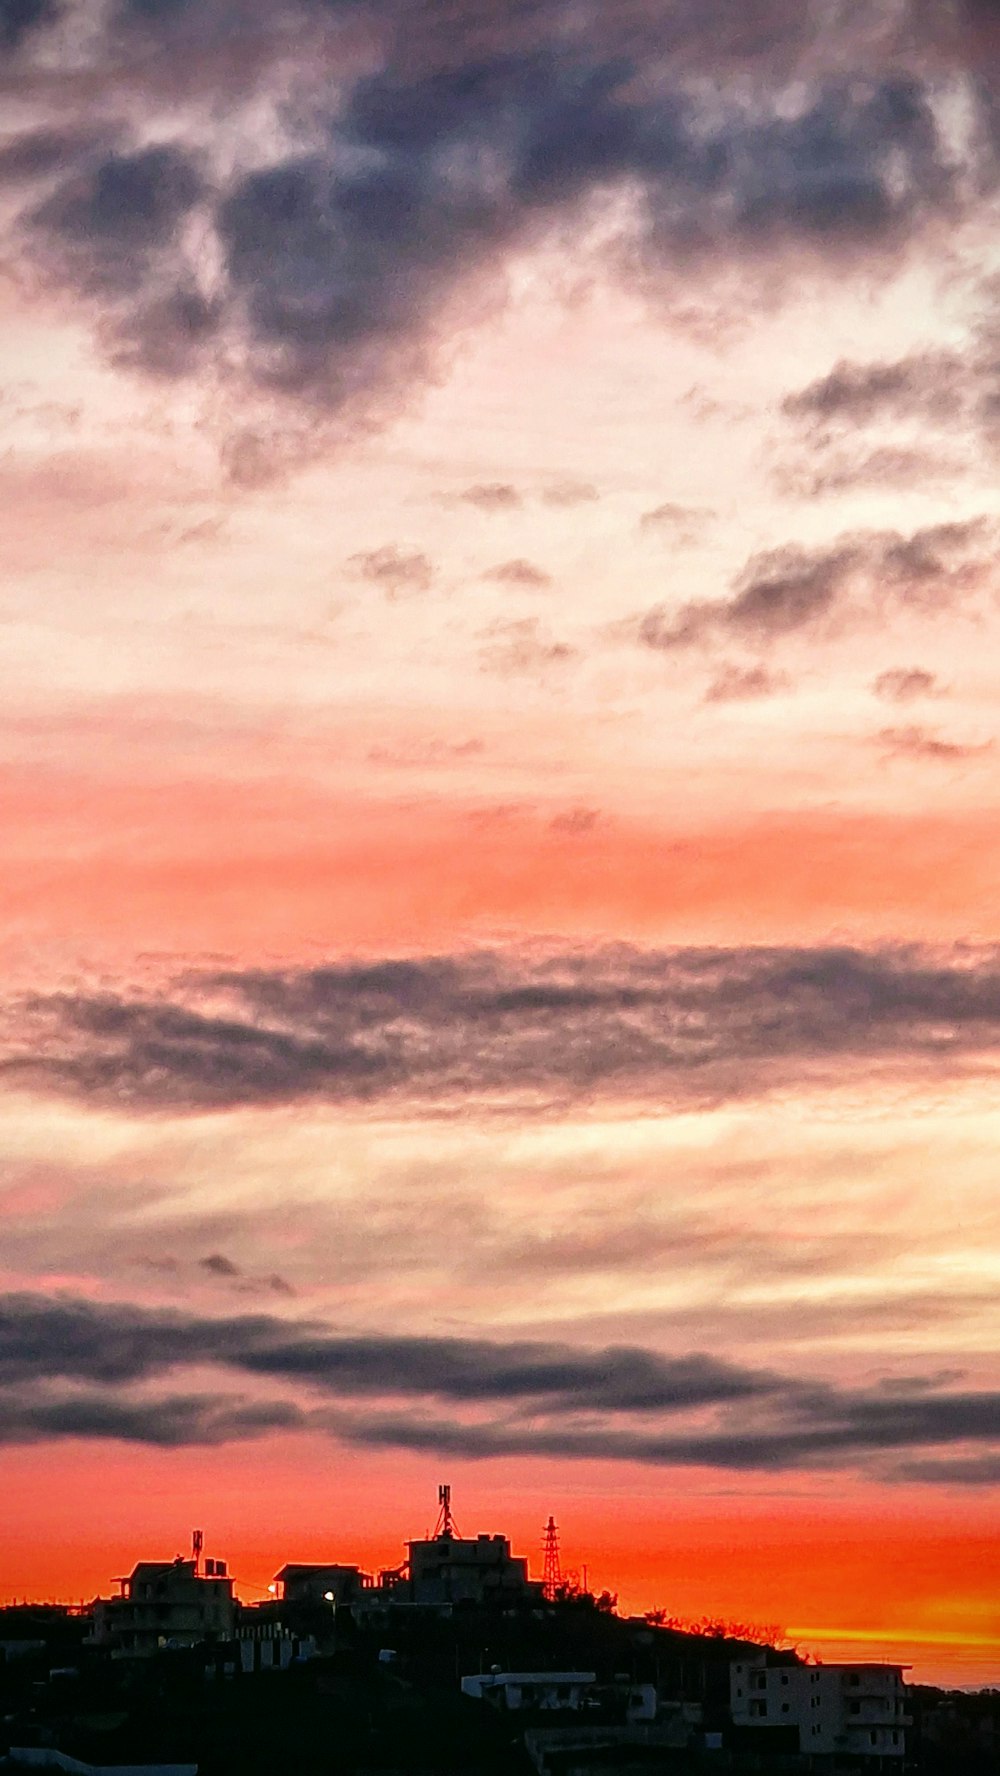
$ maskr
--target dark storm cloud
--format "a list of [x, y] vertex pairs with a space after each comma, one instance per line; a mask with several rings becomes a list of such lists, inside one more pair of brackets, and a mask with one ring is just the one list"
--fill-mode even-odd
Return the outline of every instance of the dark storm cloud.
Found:
[[0, 1296], [0, 1377], [9, 1388], [61, 1378], [93, 1384], [135, 1383], [184, 1365], [208, 1364], [311, 1386], [335, 1395], [428, 1395], [460, 1402], [545, 1401], [562, 1411], [590, 1408], [672, 1412], [770, 1394], [788, 1385], [770, 1373], [721, 1362], [701, 1354], [669, 1359], [633, 1346], [590, 1351], [553, 1343], [498, 1343], [473, 1339], [335, 1335], [315, 1323], [288, 1322], [264, 1314], [222, 1320], [112, 1304], [26, 1295]]
[[[121, 319], [108, 342], [109, 355], [118, 366], [142, 370], [150, 375], [173, 378], [195, 369], [204, 359], [213, 342], [221, 311], [219, 300], [205, 296], [193, 283], [177, 284], [158, 293]], [[245, 433], [241, 443], [227, 440], [227, 464], [231, 479], [244, 485], [258, 485], [271, 478], [272, 464], [262, 440], [254, 439], [254, 462], [251, 470]], [[260, 472], [267, 459], [267, 474]]]
[[197, 4], [199, 0], [122, 0], [121, 9], [124, 15], [141, 21], [156, 22], [168, 20], [185, 11], [191, 9]]
[[53, 22], [58, 18], [60, 9], [55, 0], [0, 0], [0, 50], [13, 50], [20, 46], [32, 32]]
[[[381, 64], [352, 78], [350, 60], [332, 49], [326, 99], [314, 28], [339, 30], [346, 8], [314, 4], [283, 16], [282, 67], [300, 55], [315, 78], [296, 115], [295, 144], [250, 167], [211, 173], [180, 142], [139, 147], [124, 131], [114, 153], [75, 157], [57, 191], [24, 217], [24, 238], [54, 278], [107, 301], [103, 338], [131, 367], [182, 376], [212, 361], [233, 389], [264, 391], [330, 416], [427, 376], [438, 336], [466, 286], [496, 288], [510, 250], [528, 247], [591, 203], [628, 191], [638, 216], [631, 252], [608, 261], [661, 283], [733, 262], [807, 252], [832, 262], [897, 249], [931, 218], [951, 211], [961, 180], [937, 131], [930, 93], [906, 71], [831, 73], [776, 100], [772, 65], [758, 90], [687, 85], [677, 44], [701, 45], [708, 62], [733, 30], [722, 9], [624, 7], [610, 23], [556, 3], [484, 11], [457, 7], [447, 28], [404, 4], [352, 9], [373, 31]], [[145, 2], [126, 9], [144, 31], [162, 35], [169, 64], [192, 64], [204, 57], [204, 77], [224, 105], [226, 75], [262, 33], [238, 8]], [[744, 58], [803, 26], [778, 3], [735, 33]], [[519, 496], [503, 482], [468, 491], [486, 509], [502, 510]], [[196, 208], [211, 249], [181, 239], [181, 223]], [[268, 58], [259, 45], [253, 79], [266, 87]], [[217, 264], [210, 297], [202, 275], [207, 261]]]
[[739, 1368], [699, 1354], [679, 1359], [665, 1359], [639, 1349], [611, 1348], [597, 1352], [575, 1351], [570, 1347], [490, 1344], [485, 1341], [425, 1339], [360, 1339], [334, 1341], [324, 1337], [248, 1353], [241, 1366], [270, 1379], [300, 1380], [331, 1393], [432, 1395], [474, 1404], [535, 1403], [536, 1407], [563, 1412], [583, 1410], [672, 1413], [769, 1395], [787, 1385], [767, 1372]]
[[768, 1091], [813, 1065], [837, 1068], [883, 1061], [916, 1068], [995, 1050], [1000, 1039], [1000, 956], [992, 949], [941, 955], [913, 949], [792, 948], [644, 951], [622, 946], [595, 952], [537, 957], [489, 952], [291, 971], [257, 971], [187, 980], [163, 998], [63, 993], [8, 1003], [0, 1068], [8, 1079], [34, 1088], [153, 1111], [198, 1111], [309, 1100], [366, 1103], [405, 1098], [432, 1111], [484, 1100], [540, 1105], [603, 1096], [688, 1105]]
[[111, 132], [96, 124], [60, 128], [51, 126], [32, 129], [10, 138], [0, 145], [0, 181], [13, 183], [34, 181], [64, 170], [66, 166], [74, 164], [103, 145], [111, 147]]
[[149, 284], [164, 256], [177, 245], [180, 228], [202, 194], [202, 180], [192, 158], [182, 149], [168, 144], [127, 152], [113, 153], [70, 175], [32, 214], [31, 223], [47, 252], [87, 289], [127, 294], [143, 292], [141, 309], [134, 311], [129, 324], [135, 327], [153, 292]]
[[[321, 1325], [261, 1315], [224, 1319], [42, 1296], [0, 1296], [0, 1373], [5, 1385], [0, 1441], [29, 1442], [58, 1437], [111, 1438], [172, 1446], [242, 1440], [272, 1431], [321, 1430], [353, 1443], [456, 1453], [472, 1458], [510, 1455], [619, 1460], [662, 1466], [693, 1465], [747, 1471], [858, 1465], [905, 1450], [921, 1463], [920, 1478], [967, 1478], [996, 1458], [989, 1447], [1000, 1439], [1000, 1394], [949, 1389], [954, 1377], [904, 1377], [896, 1384], [848, 1389], [717, 1360], [700, 1353], [669, 1357], [640, 1347], [579, 1348], [558, 1344], [334, 1333]], [[304, 1408], [297, 1400], [197, 1395], [135, 1398], [121, 1390], [197, 1363], [310, 1392], [327, 1403]], [[443, 1418], [427, 1414], [435, 1398], [474, 1416]], [[365, 1397], [381, 1402], [367, 1413], [350, 1407], [351, 1400]]]
[[[872, 1459], [902, 1449], [996, 1441], [1000, 1436], [1000, 1395], [993, 1393], [955, 1395], [913, 1403], [883, 1394], [841, 1394], [824, 1389], [763, 1424], [753, 1423], [690, 1433], [658, 1433], [621, 1424], [529, 1426], [512, 1422], [472, 1423], [396, 1413], [340, 1416], [335, 1425], [340, 1436], [365, 1445], [431, 1451], [475, 1459], [510, 1457], [625, 1461], [654, 1466], [695, 1466], [747, 1472], [809, 1470], [871, 1464]], [[968, 1462], [920, 1463], [917, 1475], [913, 1463], [888, 1473], [888, 1478], [953, 1481]], [[985, 1457], [975, 1463], [983, 1477], [1000, 1457]]]
[[293, 1432], [308, 1427], [308, 1416], [290, 1402], [241, 1402], [196, 1395], [135, 1402], [97, 1393], [44, 1400], [7, 1391], [0, 1405], [0, 1445], [23, 1445], [62, 1439], [111, 1440], [170, 1448], [223, 1445], [277, 1431]]
[[818, 549], [792, 543], [753, 556], [734, 582], [732, 599], [695, 601], [672, 611], [657, 604], [640, 619], [638, 640], [654, 649], [671, 650], [727, 636], [762, 644], [822, 628], [830, 619], [861, 618], [869, 611], [889, 607], [927, 611], [948, 610], [984, 584], [993, 568], [990, 523], [983, 518], [924, 527], [908, 536], [898, 532], [851, 532]]

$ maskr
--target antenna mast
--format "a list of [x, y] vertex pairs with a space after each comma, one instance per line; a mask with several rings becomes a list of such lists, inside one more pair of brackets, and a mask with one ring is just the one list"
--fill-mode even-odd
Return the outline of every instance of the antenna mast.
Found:
[[443, 1484], [438, 1487], [439, 1511], [435, 1531], [435, 1539], [461, 1539], [451, 1511], [451, 1487], [447, 1484]]
[[548, 1602], [555, 1601], [562, 1586], [562, 1578], [558, 1530], [554, 1517], [551, 1514], [545, 1527], [544, 1541], [543, 1595]]

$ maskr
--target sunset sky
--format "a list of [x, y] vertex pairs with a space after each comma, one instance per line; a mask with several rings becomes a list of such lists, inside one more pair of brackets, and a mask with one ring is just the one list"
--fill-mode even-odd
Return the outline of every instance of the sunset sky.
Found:
[[812, 1652], [907, 1658], [923, 1679], [1000, 1683], [1000, 1371], [996, 1352], [1000, 1269], [1000, 3], [989, 0], [221, 0], [0, 0], [0, 821], [0, 1596], [91, 1597], [137, 1561], [181, 1552], [197, 1523], [253, 1599], [287, 1559], [396, 1563], [449, 1480], [462, 1533], [504, 1530], [540, 1573], [542, 1526], [555, 1513], [566, 1559], [630, 1609], [778, 1623]]

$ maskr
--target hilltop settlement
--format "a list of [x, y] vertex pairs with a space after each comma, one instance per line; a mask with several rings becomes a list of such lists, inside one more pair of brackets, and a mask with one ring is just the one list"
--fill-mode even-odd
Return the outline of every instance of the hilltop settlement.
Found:
[[241, 1602], [225, 1561], [205, 1554], [202, 1533], [194, 1531], [190, 1553], [163, 1560], [140, 1559], [109, 1595], [84, 1606], [24, 1603], [0, 1610], [0, 1771], [60, 1770], [79, 1776], [399, 1776], [516, 1776], [629, 1776], [657, 1772], [926, 1772], [930, 1776], [987, 1776], [1000, 1771], [1000, 1690], [972, 1696], [908, 1686], [901, 1665], [813, 1663], [764, 1634], [715, 1622], [685, 1630], [664, 1616], [622, 1617], [611, 1594], [596, 1595], [560, 1568], [557, 1526], [550, 1517], [544, 1535], [544, 1575], [536, 1579], [502, 1533], [459, 1534], [448, 1488], [442, 1485], [435, 1533], [409, 1541], [401, 1563], [370, 1574], [348, 1560], [283, 1565], [260, 1603]]

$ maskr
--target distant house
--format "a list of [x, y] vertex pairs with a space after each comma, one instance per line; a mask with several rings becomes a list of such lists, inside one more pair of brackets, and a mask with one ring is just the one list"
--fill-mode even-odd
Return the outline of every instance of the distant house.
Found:
[[735, 1728], [797, 1728], [800, 1752], [817, 1756], [848, 1756], [856, 1760], [873, 1761], [881, 1769], [883, 1759], [902, 1766], [905, 1755], [905, 1728], [908, 1723], [903, 1672], [906, 1667], [880, 1664], [767, 1665], [763, 1652], [730, 1664], [730, 1711]]
[[202, 1571], [199, 1560], [178, 1558], [168, 1562], [140, 1561], [128, 1577], [118, 1580], [122, 1592], [114, 1598], [95, 1600], [92, 1644], [109, 1648], [113, 1654], [124, 1656], [149, 1655], [163, 1648], [187, 1647], [208, 1642], [230, 1640], [234, 1637], [236, 1608], [233, 1595], [233, 1583], [223, 1561], [206, 1560]]
[[530, 1710], [535, 1711], [580, 1710], [593, 1694], [596, 1683], [595, 1672], [492, 1672], [462, 1677], [461, 1692], [473, 1698], [492, 1701], [496, 1705], [510, 1711]]
[[363, 1591], [372, 1586], [373, 1580], [356, 1565], [340, 1564], [298, 1564], [285, 1565], [275, 1576], [274, 1588], [279, 1600], [288, 1603], [332, 1603], [338, 1605], [349, 1605], [359, 1600]]

